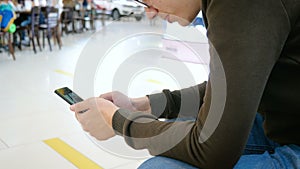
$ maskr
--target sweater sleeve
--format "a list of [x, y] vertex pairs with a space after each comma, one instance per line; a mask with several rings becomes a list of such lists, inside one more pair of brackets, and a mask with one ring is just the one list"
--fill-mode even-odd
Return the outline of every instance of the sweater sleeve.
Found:
[[[196, 118], [200, 108], [203, 102], [203, 98], [205, 94], [206, 82], [201, 83], [201, 84], [187, 88], [179, 90], [171, 91], [167, 89], [166, 89], [162, 91], [164, 92], [150, 95], [148, 95], [150, 102], [152, 113], [152, 114], [158, 118], [162, 118], [171, 119], [179, 117], [179, 118], [186, 117], [191, 117]], [[185, 104], [190, 104], [185, 109], [189, 108], [197, 106], [197, 107], [194, 111], [190, 109], [189, 110], [181, 111], [181, 106], [182, 102], [184, 102], [181, 98], [181, 96], [186, 97], [188, 97], [190, 101], [188, 103], [182, 103]]]
[[[210, 42], [210, 54], [211, 58], [210, 67], [210, 76], [207, 84], [203, 103], [201, 107], [196, 122], [184, 121], [166, 122], [158, 121], [156, 117], [150, 114], [142, 113], [132, 113], [122, 109], [115, 113], [113, 119], [113, 127], [118, 133], [124, 137], [127, 144], [136, 149], [142, 149], [146, 148], [153, 155], [161, 155], [180, 160], [201, 168], [232, 168], [241, 155], [246, 142], [267, 81], [274, 65], [279, 57], [290, 28], [289, 19], [283, 6], [280, 0], [256, 0], [252, 1], [236, 0], [203, 0], [204, 8], [204, 14], [207, 24], [208, 38]], [[166, 114], [171, 113], [168, 109]], [[179, 111], [172, 110], [174, 113]]]

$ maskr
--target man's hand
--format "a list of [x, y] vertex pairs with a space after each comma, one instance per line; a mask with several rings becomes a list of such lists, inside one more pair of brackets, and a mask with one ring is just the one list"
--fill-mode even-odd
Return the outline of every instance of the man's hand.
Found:
[[161, 18], [166, 20], [171, 23], [174, 22], [178, 22], [180, 25], [185, 26], [192, 22], [199, 12], [201, 10], [202, 6], [201, 7], [202, 0], [175, 0], [177, 1], [171, 0], [143, 0], [149, 7], [150, 8], [145, 8], [146, 13], [149, 19], [151, 19], [157, 16], [160, 16]]
[[151, 111], [150, 103], [148, 97], [132, 98], [130, 98], [122, 93], [117, 91], [112, 91], [114, 92], [111, 92], [100, 95], [100, 98], [102, 98], [110, 101], [116, 105], [117, 106], [121, 108], [127, 109], [133, 111], [139, 111], [146, 112], [150, 113]]
[[93, 97], [79, 103], [75, 104], [70, 107], [71, 110], [74, 111], [77, 119], [81, 124], [83, 129], [84, 130], [94, 137], [99, 140], [106, 140], [116, 135], [112, 127], [112, 118], [114, 114], [119, 108], [111, 102], [102, 98], [97, 97]]

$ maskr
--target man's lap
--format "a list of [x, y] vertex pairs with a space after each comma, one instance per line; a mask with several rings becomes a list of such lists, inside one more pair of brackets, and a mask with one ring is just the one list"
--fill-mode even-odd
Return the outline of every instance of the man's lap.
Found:
[[[266, 169], [264, 168], [273, 169], [281, 168], [295, 169], [300, 168], [300, 147], [295, 145], [287, 145], [281, 146], [266, 137], [264, 133], [262, 128], [263, 118], [258, 114], [257, 114], [250, 134], [243, 154], [240, 159], [237, 163], [234, 169]], [[173, 159], [165, 157], [158, 156], [150, 159], [143, 163], [138, 169], [153, 169], [151, 168], [160, 169], [196, 169], [196, 167], [180, 161]]]
[[[267, 151], [262, 154], [256, 154], [242, 155], [240, 159], [235, 166], [234, 169], [296, 169], [300, 168], [300, 147], [295, 145], [286, 145], [284, 146], [275, 148], [275, 153], [271, 154]], [[138, 169], [198, 169], [193, 166], [183, 162], [173, 159], [165, 157], [158, 156], [150, 159], [143, 163]]]

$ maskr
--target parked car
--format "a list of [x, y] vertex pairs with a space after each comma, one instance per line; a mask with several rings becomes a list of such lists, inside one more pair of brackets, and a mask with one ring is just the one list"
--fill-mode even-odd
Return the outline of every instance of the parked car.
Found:
[[96, 9], [100, 10], [106, 14], [110, 15], [114, 20], [118, 20], [122, 17], [126, 16], [130, 16], [135, 17], [136, 20], [139, 21], [142, 19], [144, 12], [144, 8], [133, 0], [94, 0], [94, 5], [98, 8]]

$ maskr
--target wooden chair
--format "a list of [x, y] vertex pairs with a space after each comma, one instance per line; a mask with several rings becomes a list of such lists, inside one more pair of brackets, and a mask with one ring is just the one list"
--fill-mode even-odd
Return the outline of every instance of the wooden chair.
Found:
[[45, 38], [47, 37], [48, 42], [50, 50], [51, 51], [52, 51], [51, 38], [54, 37], [57, 42], [59, 46], [59, 49], [61, 49], [62, 44], [61, 40], [61, 36], [59, 30], [59, 13], [57, 8], [51, 7], [45, 7], [45, 24], [41, 24], [39, 28], [43, 33], [43, 47], [45, 47]]
[[107, 9], [100, 7], [102, 6], [96, 5], [96, 8], [93, 8], [93, 16], [92, 14], [95, 23], [96, 20], [100, 20], [103, 27], [104, 25], [105, 27], [105, 20], [108, 20], [110, 16], [109, 12], [107, 11], [105, 10]]
[[[38, 44], [40, 51], [42, 50], [41, 47], [39, 39], [39, 31], [40, 13], [40, 7], [35, 6], [35, 7], [32, 8], [30, 13], [31, 23], [29, 25], [23, 26], [17, 26], [17, 28], [14, 36], [16, 36], [18, 33], [21, 38], [21, 31], [27, 31], [28, 33], [29, 39], [33, 47], [34, 53], [36, 53], [36, 48], [34, 39], [35, 37]], [[19, 47], [22, 51], [21, 43], [19, 43]], [[16, 39], [16, 37], [13, 38]]]
[[[85, 9], [81, 7], [82, 8], [75, 8], [74, 13], [74, 15], [73, 20], [74, 18], [73, 26], [75, 30], [75, 32], [83, 32], [85, 28], [85, 30], [87, 30], [89, 29], [86, 25], [87, 22], [91, 23], [90, 24], [90, 29], [95, 30], [94, 19], [95, 18], [93, 9]], [[79, 30], [76, 26], [79, 22], [80, 27]]]
[[[65, 33], [66, 34], [70, 34], [68, 33], [74, 32], [73, 27], [73, 21], [74, 23], [73, 16], [73, 11], [74, 11], [72, 7], [64, 7], [62, 12], [61, 15], [60, 19], [61, 25], [61, 35], [64, 31]], [[69, 30], [69, 26], [71, 25], [72, 26], [72, 30]]]
[[84, 12], [84, 13], [83, 17], [84, 15], [83, 21], [84, 19], [84, 28], [87, 29], [89, 29], [86, 27], [86, 23], [89, 22], [90, 28], [91, 30], [95, 30], [95, 23], [94, 25], [95, 17], [95, 12], [93, 8], [89, 9], [85, 9]]
[[[75, 33], [79, 33], [83, 31], [83, 16], [82, 18], [83, 14], [84, 14], [82, 9], [83, 9], [81, 4], [79, 3], [78, 3], [74, 6], [73, 15], [73, 22], [72, 24], [73, 30]], [[79, 25], [79, 29], [78, 27]]]

